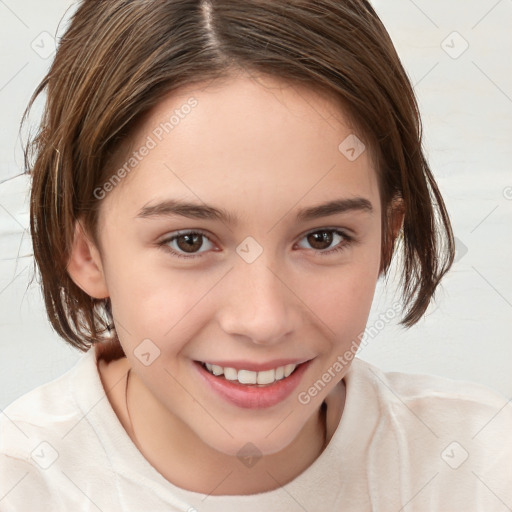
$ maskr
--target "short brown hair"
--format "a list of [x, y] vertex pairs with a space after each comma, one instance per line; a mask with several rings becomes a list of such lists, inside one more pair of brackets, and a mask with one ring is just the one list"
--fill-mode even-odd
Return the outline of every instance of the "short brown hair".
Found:
[[[144, 115], [169, 92], [191, 84], [230, 78], [236, 70], [264, 74], [330, 94], [350, 118], [374, 155], [383, 207], [381, 272], [385, 274], [398, 247], [401, 251], [401, 282], [405, 311], [401, 323], [409, 328], [423, 315], [440, 280], [453, 263], [454, 243], [449, 218], [442, 198], [422, 150], [421, 121], [413, 89], [388, 34], [368, 0], [82, 0], [59, 44], [52, 66], [35, 91], [23, 116], [22, 125], [36, 97], [46, 89], [47, 99], [38, 134], [25, 147], [25, 168], [32, 176], [30, 220], [35, 260], [40, 272], [46, 308], [53, 327], [67, 341], [82, 351], [103, 340], [114, 350], [106, 358], [112, 359], [124, 355], [114, 330], [109, 327], [109, 301], [91, 298], [72, 281], [66, 270], [77, 218], [97, 242], [96, 228], [100, 201], [93, 192], [113, 175], [112, 161], [121, 142], [127, 139]], [[395, 248], [395, 237], [390, 234], [389, 208], [395, 198], [401, 198], [404, 212], [403, 233], [401, 244]]]

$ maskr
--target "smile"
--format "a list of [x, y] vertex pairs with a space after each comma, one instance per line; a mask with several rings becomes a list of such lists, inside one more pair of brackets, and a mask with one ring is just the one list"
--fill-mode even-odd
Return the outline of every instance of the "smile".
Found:
[[312, 362], [312, 360], [300, 361], [292, 364], [288, 359], [260, 365], [248, 362], [231, 362], [225, 361], [222, 365], [198, 361], [194, 361], [194, 365], [201, 379], [209, 390], [222, 399], [238, 407], [252, 409], [261, 409], [274, 406], [287, 399], [298, 386], [304, 373]]
[[232, 381], [236, 381], [241, 384], [252, 385], [268, 385], [288, 377], [294, 372], [298, 365], [296, 364], [289, 364], [262, 371], [254, 371], [243, 369], [237, 370], [231, 367], [223, 367], [218, 365], [207, 363], [202, 363], [206, 370], [213, 375], [219, 377], [223, 376], [227, 380]]

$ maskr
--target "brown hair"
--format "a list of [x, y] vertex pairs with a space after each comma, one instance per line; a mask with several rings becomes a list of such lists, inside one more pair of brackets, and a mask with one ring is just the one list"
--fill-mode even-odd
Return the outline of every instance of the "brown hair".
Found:
[[[109, 300], [91, 298], [71, 280], [66, 269], [77, 218], [95, 241], [100, 201], [93, 192], [113, 175], [111, 163], [122, 141], [126, 141], [146, 112], [170, 92], [182, 86], [229, 78], [238, 70], [277, 77], [291, 83], [303, 85], [337, 98], [346, 115], [353, 120], [375, 159], [383, 208], [382, 273], [387, 273], [394, 251], [401, 249], [401, 286], [406, 309], [401, 323], [408, 327], [417, 322], [425, 311], [438, 284], [453, 262], [454, 248], [453, 236], [446, 208], [422, 150], [421, 122], [414, 92], [388, 34], [367, 0], [82, 0], [60, 42], [50, 70], [34, 92], [23, 117], [22, 125], [36, 97], [46, 89], [47, 97], [39, 132], [25, 147], [25, 168], [32, 176], [30, 220], [35, 260], [40, 272], [46, 308], [53, 327], [67, 342], [84, 351], [94, 342], [107, 341], [106, 360], [124, 355], [114, 330], [109, 329]], [[388, 213], [396, 198], [402, 198], [404, 218], [401, 244], [396, 247]]]

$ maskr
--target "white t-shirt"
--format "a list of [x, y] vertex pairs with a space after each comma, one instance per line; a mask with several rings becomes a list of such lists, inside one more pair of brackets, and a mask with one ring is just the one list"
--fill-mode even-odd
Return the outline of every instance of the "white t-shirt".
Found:
[[460, 511], [505, 512], [512, 509], [512, 404], [500, 395], [480, 385], [432, 376], [383, 371], [356, 357], [345, 377], [346, 401], [341, 420], [327, 447], [311, 466], [284, 487], [268, 492], [244, 496], [210, 496], [178, 488], [164, 478], [140, 453], [122, 426], [104, 391], [97, 368], [95, 350], [91, 349], [72, 368], [60, 377], [31, 391], [15, 401], [0, 416], [0, 512], [49, 511], [119, 511], [246, 512], [423, 511], [450, 512]]

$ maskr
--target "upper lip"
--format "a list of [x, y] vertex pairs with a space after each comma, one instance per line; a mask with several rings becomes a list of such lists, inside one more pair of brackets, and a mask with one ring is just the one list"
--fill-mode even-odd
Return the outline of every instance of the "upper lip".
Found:
[[224, 360], [220, 361], [206, 360], [198, 362], [207, 363], [225, 368], [233, 368], [237, 370], [245, 370], [257, 372], [273, 369], [290, 364], [298, 365], [310, 360], [308, 359], [292, 359], [290, 358], [284, 359], [285, 358], [259, 363], [252, 361], [245, 361], [241, 360], [231, 361]]

